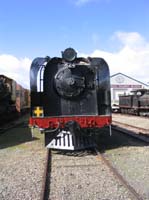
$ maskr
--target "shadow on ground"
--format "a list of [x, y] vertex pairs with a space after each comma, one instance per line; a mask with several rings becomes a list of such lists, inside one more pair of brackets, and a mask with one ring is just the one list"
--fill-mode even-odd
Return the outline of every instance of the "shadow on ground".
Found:
[[137, 147], [137, 146], [141, 147], [148, 146], [148, 144], [135, 138], [134, 138], [115, 130], [112, 130], [112, 135], [110, 136], [108, 128], [102, 128], [99, 135], [96, 134], [94, 138], [95, 141], [98, 147], [98, 148], [101, 152], [105, 152], [107, 150], [114, 149], [122, 147], [128, 147], [132, 146]]
[[55, 154], [65, 155], [69, 156], [78, 157], [84, 157], [90, 155], [96, 155], [95, 151], [92, 149], [87, 149], [85, 150], [53, 150]]
[[[123, 147], [127, 147], [131, 146], [138, 147], [136, 146], [141, 147], [147, 146], [149, 145], [136, 139], [126, 135], [114, 130], [112, 132], [112, 136], [110, 136], [108, 128], [103, 128], [96, 132], [96, 133], [93, 137], [93, 139], [96, 145], [98, 150], [103, 153], [107, 151], [108, 150], [117, 149]], [[75, 151], [71, 151], [63, 150], [55, 151], [55, 154], [59, 154], [63, 155], [81, 157], [82, 155], [82, 157], [90, 155], [96, 155], [95, 151], [92, 149], [87, 149], [89, 150]]]
[[0, 149], [1, 149], [14, 146], [18, 145], [22, 143], [29, 142], [27, 141], [39, 140], [39, 138], [33, 137], [32, 136], [30, 129], [26, 126], [21, 125], [23, 126], [16, 127], [5, 132], [1, 134], [0, 135]]

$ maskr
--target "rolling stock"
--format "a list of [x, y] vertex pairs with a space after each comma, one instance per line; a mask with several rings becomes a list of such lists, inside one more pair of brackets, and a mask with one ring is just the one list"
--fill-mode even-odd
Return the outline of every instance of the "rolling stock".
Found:
[[31, 107], [31, 113], [29, 124], [32, 130], [37, 126], [41, 132], [45, 134], [45, 145], [49, 148], [59, 148], [70, 149], [73, 145], [72, 149], [78, 149], [83, 142], [89, 135], [93, 129], [111, 125], [111, 108], [110, 85], [110, 81], [109, 68], [106, 62], [101, 58], [94, 58], [90, 57], [86, 58], [82, 57], [77, 57], [76, 51], [72, 48], [67, 48], [62, 53], [62, 57], [52, 57], [38, 58], [34, 59], [31, 65], [30, 72]]
[[140, 89], [132, 91], [132, 94], [129, 95], [125, 95], [119, 96], [119, 108], [121, 113], [130, 114], [132, 114], [140, 116], [149, 116], [149, 89]]
[[0, 117], [1, 121], [0, 124], [2, 124], [20, 115], [20, 114], [29, 110], [30, 98], [29, 94], [29, 90], [25, 89], [14, 80], [4, 75], [0, 75]]

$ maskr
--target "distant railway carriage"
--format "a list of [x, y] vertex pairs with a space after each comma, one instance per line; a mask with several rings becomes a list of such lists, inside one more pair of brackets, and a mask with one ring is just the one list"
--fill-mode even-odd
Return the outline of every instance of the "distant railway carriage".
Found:
[[0, 123], [3, 123], [6, 119], [6, 121], [10, 119], [15, 115], [15, 116], [20, 114], [28, 109], [29, 109], [29, 94], [30, 96], [29, 90], [25, 89], [14, 80], [4, 75], [0, 75], [0, 117], [1, 121]]
[[125, 95], [119, 96], [119, 108], [121, 113], [132, 114], [143, 116], [149, 116], [149, 90], [147, 89], [140, 89], [136, 90], [133, 90], [131, 95]]
[[[53, 147], [59, 144], [59, 148], [65, 148], [67, 143], [73, 143], [74, 148], [78, 145], [77, 141], [81, 134], [87, 135], [88, 130], [95, 128], [100, 128], [111, 124], [111, 109], [110, 86], [110, 82], [109, 69], [107, 63], [101, 58], [91, 58], [77, 57], [76, 50], [69, 48], [62, 52], [62, 57], [44, 58], [36, 58], [32, 63], [30, 71], [31, 104], [30, 128], [38, 127], [42, 133], [45, 133], [45, 143], [47, 147]], [[64, 139], [60, 141], [60, 137]], [[80, 143], [84, 141], [80, 139]], [[54, 145], [53, 141], [56, 141]]]

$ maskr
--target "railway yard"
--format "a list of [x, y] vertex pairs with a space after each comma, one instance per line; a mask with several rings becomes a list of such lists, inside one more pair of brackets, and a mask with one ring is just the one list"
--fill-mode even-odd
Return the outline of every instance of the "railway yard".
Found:
[[[7, 125], [8, 128], [2, 127], [0, 131], [0, 199], [4, 200], [15, 199], [24, 199], [26, 200], [31, 199], [72, 200], [88, 200], [92, 199], [107, 200], [129, 200], [140, 199], [149, 200], [149, 149], [148, 142], [149, 127], [148, 118], [147, 118], [117, 114], [113, 114], [112, 136], [109, 135], [109, 128], [102, 128], [100, 131], [100, 135], [95, 134], [94, 140], [96, 145], [93, 149], [81, 151], [65, 151], [51, 150], [47, 151], [44, 147], [44, 135], [40, 134], [37, 129], [33, 136], [28, 126], [28, 114], [14, 124]], [[134, 139], [134, 135], [140, 136]]]

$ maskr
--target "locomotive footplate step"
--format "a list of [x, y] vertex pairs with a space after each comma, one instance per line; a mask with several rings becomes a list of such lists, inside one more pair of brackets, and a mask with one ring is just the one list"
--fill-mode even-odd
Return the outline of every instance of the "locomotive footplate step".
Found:
[[48, 148], [55, 149], [72, 150], [81, 150], [89, 148], [91, 148], [95, 147], [94, 143], [91, 137], [80, 134], [79, 135], [75, 137], [75, 141], [74, 138], [74, 136], [68, 131], [61, 131], [54, 139], [50, 140], [49, 135], [47, 135], [45, 134], [46, 147]]

